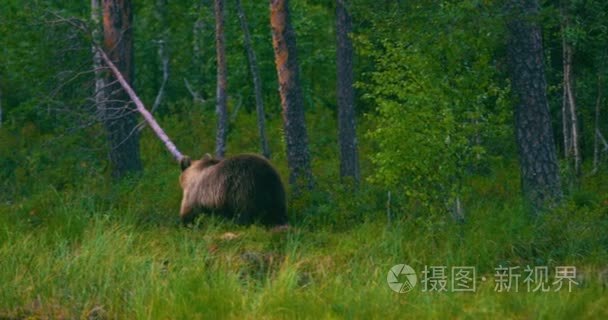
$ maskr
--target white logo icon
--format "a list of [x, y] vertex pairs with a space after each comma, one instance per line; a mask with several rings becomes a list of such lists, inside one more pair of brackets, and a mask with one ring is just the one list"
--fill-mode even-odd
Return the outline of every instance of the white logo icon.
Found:
[[387, 277], [387, 282], [390, 288], [394, 291], [400, 293], [405, 293], [410, 291], [416, 286], [417, 282], [417, 277], [415, 271], [408, 265], [403, 264], [399, 264], [392, 267], [389, 271]]

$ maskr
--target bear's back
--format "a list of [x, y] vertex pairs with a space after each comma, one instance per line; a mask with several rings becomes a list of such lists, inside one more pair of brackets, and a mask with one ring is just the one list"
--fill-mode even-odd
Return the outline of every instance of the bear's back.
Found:
[[243, 154], [219, 160], [209, 156], [195, 161], [183, 171], [180, 177], [180, 182], [183, 190], [182, 207], [180, 211], [180, 215], [185, 223], [191, 222], [199, 211], [219, 214], [242, 224], [248, 224], [258, 221], [266, 225], [281, 225], [287, 223], [286, 204], [286, 195], [280, 176], [270, 162], [261, 156], [250, 154]]
[[214, 167], [214, 174], [225, 188], [226, 206], [229, 215], [234, 214], [241, 223], [249, 223], [256, 219], [265, 224], [275, 224], [286, 223], [286, 201], [284, 188], [280, 177], [276, 170], [265, 158], [251, 154], [243, 154], [224, 159]]

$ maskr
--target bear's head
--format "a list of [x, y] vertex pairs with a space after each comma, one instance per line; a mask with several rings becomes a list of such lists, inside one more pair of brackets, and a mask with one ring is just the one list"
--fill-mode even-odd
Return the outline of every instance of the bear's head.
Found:
[[188, 156], [184, 156], [180, 161], [180, 165], [182, 172], [180, 176], [180, 185], [184, 188], [187, 181], [193, 178], [199, 178], [200, 172], [207, 168], [219, 163], [220, 160], [211, 156], [210, 154], [206, 154], [204, 157], [199, 160], [192, 161]]
[[198, 203], [199, 199], [204, 196], [205, 190], [200, 187], [202, 181], [206, 180], [213, 171], [212, 167], [221, 161], [208, 154], [201, 159], [192, 161], [189, 157], [185, 156], [180, 160], [180, 165], [182, 172], [180, 175], [179, 182], [183, 192], [182, 202], [180, 212], [180, 217], [182, 218], [182, 222], [186, 223], [191, 222], [195, 215], [191, 214], [200, 203]]

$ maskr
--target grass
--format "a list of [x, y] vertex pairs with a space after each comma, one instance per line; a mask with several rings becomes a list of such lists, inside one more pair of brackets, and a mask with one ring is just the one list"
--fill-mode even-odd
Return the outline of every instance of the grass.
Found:
[[[541, 319], [608, 318], [608, 187], [603, 174], [587, 178], [581, 189], [569, 194], [563, 206], [536, 220], [530, 218], [520, 204], [517, 171], [512, 165], [497, 169], [493, 174], [472, 178], [468, 183], [469, 195], [463, 198], [466, 223], [454, 223], [448, 216], [434, 215], [409, 207], [394, 192], [393, 217], [389, 223], [385, 214], [386, 191], [367, 185], [354, 192], [335, 183], [338, 167], [334, 159], [318, 160], [335, 148], [335, 141], [327, 141], [332, 129], [313, 126], [326, 126], [328, 121], [311, 121], [311, 133], [314, 173], [318, 178], [316, 191], [290, 203], [292, 226], [287, 232], [275, 232], [257, 226], [243, 227], [205, 216], [195, 228], [183, 228], [177, 222], [180, 193], [175, 166], [158, 160], [163, 148], [152, 136], [144, 135], [142, 150], [146, 171], [139, 179], [110, 184], [95, 171], [84, 182], [64, 185], [61, 189], [31, 180], [20, 198], [0, 205], [0, 319], [195, 319], [236, 318], [259, 319], [292, 318], [316, 319], [367, 318], [471, 318]], [[387, 286], [387, 275], [392, 265], [406, 263], [417, 271], [419, 282], [424, 266], [474, 266], [476, 270], [477, 292], [422, 292], [420, 283], [409, 293], [395, 293]], [[555, 266], [573, 265], [577, 267], [579, 285], [570, 292], [527, 292], [521, 279], [519, 293], [494, 291], [496, 266], [525, 266], [548, 266], [552, 280]], [[184, 126], [200, 130], [181, 142], [187, 150], [211, 150], [210, 139], [200, 146], [194, 137], [208, 136], [212, 126], [195, 126], [200, 119], [193, 117], [192, 123]], [[254, 122], [236, 124], [232, 138], [256, 136]], [[234, 150], [252, 151], [257, 148], [257, 141], [231, 141]], [[285, 157], [280, 148], [275, 147], [274, 159], [282, 176], [286, 176]], [[280, 122], [270, 123], [272, 146], [280, 146]], [[169, 123], [170, 136], [188, 136], [179, 125]], [[364, 176], [371, 165], [362, 158]], [[370, 144], [361, 145], [363, 154]]]
[[[381, 212], [367, 212], [368, 216], [344, 227], [304, 220], [296, 221], [289, 232], [275, 232], [256, 226], [244, 227], [206, 217], [194, 229], [177, 226], [172, 212], [151, 212], [151, 206], [143, 205], [138, 199], [126, 200], [115, 206], [103, 205], [103, 201], [91, 199], [84, 190], [61, 194], [50, 189], [42, 198], [52, 201], [1, 207], [0, 316], [6, 318], [98, 318], [145, 319], [267, 318], [491, 318], [607, 318], [606, 280], [598, 278], [607, 266], [607, 208], [597, 205], [591, 209], [570, 204], [537, 222], [530, 221], [516, 200], [498, 203], [482, 201], [470, 206], [467, 224], [455, 224], [443, 217], [428, 217], [406, 214], [389, 225]], [[397, 263], [407, 263], [420, 273], [424, 266], [476, 266], [478, 285], [476, 293], [422, 292], [419, 285], [411, 292], [399, 294], [389, 290], [386, 281], [388, 270]], [[560, 265], [576, 265], [581, 285], [569, 291], [527, 293], [520, 281], [521, 292], [495, 292], [493, 278], [497, 266], [547, 265], [550, 269]], [[139, 184], [129, 186], [136, 193], [152, 182], [145, 177]], [[227, 232], [237, 234], [234, 239], [224, 237]]]

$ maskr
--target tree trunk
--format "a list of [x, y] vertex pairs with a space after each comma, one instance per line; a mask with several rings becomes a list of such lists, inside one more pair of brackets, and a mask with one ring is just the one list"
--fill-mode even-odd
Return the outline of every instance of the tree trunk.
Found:
[[194, 104], [201, 104], [205, 102], [204, 100], [198, 92], [203, 82], [203, 76], [201, 72], [201, 68], [203, 57], [201, 45], [203, 37], [203, 33], [205, 29], [205, 25], [201, 16], [203, 11], [202, 6], [202, 1], [197, 1], [196, 9], [197, 18], [192, 27], [192, 52], [193, 50], [191, 65], [193, 70], [196, 70], [195, 74], [190, 78], [193, 80], [192, 86], [185, 77], [184, 80], [187, 89], [192, 95]]
[[571, 126], [570, 125], [570, 118], [569, 113], [567, 91], [564, 85], [563, 89], [561, 115], [562, 113], [562, 123], [563, 145], [564, 159], [568, 160], [570, 157], [571, 144], [570, 139], [571, 136], [570, 131]]
[[268, 159], [270, 159], [271, 155], [266, 136], [265, 123], [265, 117], [261, 81], [256, 56], [252, 44], [248, 24], [240, 0], [236, 0], [237, 11], [244, 37], [244, 44], [247, 54], [250, 70], [253, 80], [256, 105], [256, 109], [258, 122], [258, 127], [260, 138], [262, 154]]
[[158, 54], [160, 61], [160, 67], [162, 74], [162, 80], [152, 107], [150, 112], [154, 113], [158, 109], [164, 98], [165, 92], [165, 88], [169, 78], [169, 58], [167, 46], [168, 44], [168, 31], [167, 10], [167, 0], [156, 0], [155, 15], [159, 25], [159, 31], [160, 37], [156, 42], [158, 46]]
[[566, 158], [570, 164], [570, 159], [572, 156], [573, 170], [574, 176], [578, 179], [581, 173], [581, 164], [582, 160], [580, 152], [579, 136], [579, 132], [577, 115], [575, 98], [573, 92], [572, 61], [573, 54], [572, 47], [568, 42], [566, 38], [566, 31], [568, 27], [568, 18], [565, 14], [565, 9], [562, 8], [562, 15], [563, 19], [561, 27], [562, 37], [563, 61], [563, 84], [565, 103], [567, 105], [566, 112], [570, 118], [568, 122], [571, 127], [567, 130], [569, 134], [568, 140], [570, 149], [567, 149]]
[[520, 158], [522, 186], [522, 191], [536, 213], [543, 209], [551, 207], [561, 200], [562, 193], [550, 116], [546, 94], [546, 86], [541, 31], [534, 21], [538, 14], [538, 4], [536, 0], [510, 0], [507, 6], [510, 18], [508, 22], [509, 38], [507, 51], [509, 60], [509, 71], [516, 100], [515, 110], [516, 136]]
[[205, 1], [197, 1], [196, 4], [195, 10], [197, 17], [196, 21], [193, 23], [192, 32], [193, 44], [192, 51], [193, 51], [191, 65], [193, 70], [197, 70], [191, 78], [193, 81], [192, 86], [186, 77], [183, 78], [186, 89], [191, 95], [193, 100], [193, 104], [203, 106], [207, 101], [207, 97], [204, 96], [204, 92], [199, 93], [199, 89], [204, 81], [203, 75], [200, 71], [202, 67], [203, 55], [201, 47], [203, 36], [206, 26], [202, 17], [203, 12], [203, 8], [205, 5]]
[[[104, 106], [103, 122], [107, 132], [110, 147], [109, 156], [112, 169], [112, 176], [119, 179], [129, 173], [135, 173], [142, 170], [139, 149], [139, 138], [136, 126], [135, 110], [130, 105], [130, 100], [114, 76], [110, 74], [107, 83], [112, 84], [106, 89], [112, 93]], [[134, 72], [133, 57], [132, 5], [130, 0], [103, 0], [104, 47], [110, 58], [131, 85], [132, 85]]]
[[[103, 104], [106, 100], [105, 93], [105, 83], [103, 75], [103, 69], [102, 60], [99, 52], [93, 44], [92, 49], [95, 86], [94, 97], [97, 111], [101, 119], [104, 119], [105, 108]], [[101, 22], [101, 11], [100, 0], [91, 0], [91, 19], [93, 26], [92, 35], [94, 43], [101, 43], [101, 38], [102, 25]]]
[[152, 107], [150, 112], [154, 113], [158, 109], [161, 104], [165, 94], [165, 88], [169, 78], [169, 58], [166, 47], [167, 41], [162, 39], [156, 41], [158, 48], [158, 54], [160, 61], [161, 59], [161, 64], [162, 80]]
[[279, 89], [283, 111], [283, 120], [287, 151], [287, 159], [290, 172], [289, 182], [297, 192], [302, 185], [312, 189], [313, 180], [311, 171], [307, 132], [305, 122], [304, 106], [299, 76], [299, 70], [296, 54], [296, 39], [294, 31], [291, 25], [288, 4], [288, 0], [270, 0], [270, 6], [271, 14], [270, 18], [275, 59], [279, 85]]
[[224, 0], [215, 0], [216, 37], [217, 76], [216, 105], [217, 122], [216, 141], [216, 157], [223, 158], [225, 154], [228, 125], [227, 108], [227, 99], [226, 94], [227, 78], [225, 49], [224, 24]]
[[595, 109], [594, 130], [594, 148], [593, 171], [594, 174], [599, 169], [600, 153], [599, 147], [600, 147], [599, 135], [598, 132], [600, 132], [600, 108], [602, 100], [602, 86], [601, 77], [602, 76], [598, 75], [597, 80], [597, 93]]
[[[571, 131], [572, 137], [571, 136], [574, 161], [574, 173], [577, 180], [581, 175], [581, 170], [582, 158], [580, 148], [580, 144], [579, 131], [577, 111], [576, 104], [572, 88], [573, 86], [571, 67], [569, 67], [568, 83], [568, 98], [570, 110], [571, 123], [572, 127], [570, 131]], [[569, 56], [570, 64], [572, 60], [571, 53]]]
[[360, 175], [358, 162], [356, 129], [354, 100], [353, 79], [353, 49], [349, 34], [352, 30], [352, 25], [351, 18], [345, 6], [346, 0], [336, 0], [336, 7], [337, 64], [337, 82], [338, 116], [338, 124], [340, 152], [340, 171], [341, 177], [351, 177], [357, 185], [360, 180]]

